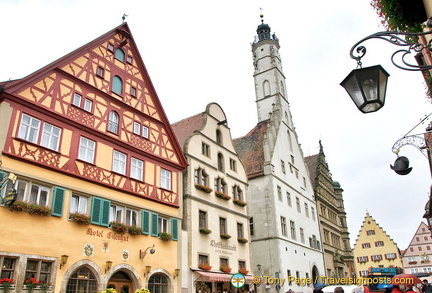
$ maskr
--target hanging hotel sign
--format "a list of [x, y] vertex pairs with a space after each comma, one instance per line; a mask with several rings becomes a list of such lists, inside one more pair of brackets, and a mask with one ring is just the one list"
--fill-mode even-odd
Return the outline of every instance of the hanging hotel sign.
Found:
[[14, 185], [17, 178], [16, 174], [11, 173], [7, 174], [6, 172], [0, 171], [0, 194], [2, 194], [3, 189], [8, 188], [6, 192], [5, 193], [4, 197], [1, 198], [1, 202], [4, 206], [9, 207], [15, 202], [17, 196], [17, 192], [13, 186]]

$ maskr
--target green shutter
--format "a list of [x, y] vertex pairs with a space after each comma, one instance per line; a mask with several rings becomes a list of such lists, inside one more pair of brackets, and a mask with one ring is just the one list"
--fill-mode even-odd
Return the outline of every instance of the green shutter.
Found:
[[62, 217], [64, 199], [65, 189], [60, 187], [56, 187], [58, 186], [54, 187], [54, 191], [52, 205], [52, 215], [55, 216]]
[[109, 223], [109, 212], [110, 206], [111, 204], [109, 200], [104, 199], [96, 197], [92, 197], [91, 216], [91, 223], [94, 224], [108, 227]]
[[156, 236], [157, 238], [158, 234], [158, 214], [156, 213], [152, 213], [152, 219], [151, 228], [152, 226], [151, 234], [152, 236]]
[[177, 242], [178, 238], [178, 219], [174, 218], [171, 219], [172, 236], [172, 240], [176, 240]]
[[146, 235], [148, 235], [150, 230], [150, 212], [145, 210], [142, 210], [142, 219], [141, 224], [142, 222], [142, 233]]
[[109, 225], [109, 213], [111, 204], [109, 200], [104, 199], [102, 200], [101, 213], [101, 225], [104, 226], [108, 227]]
[[91, 223], [94, 224], [100, 225], [101, 221], [101, 209], [102, 199], [100, 198], [94, 197], [92, 198], [91, 215]]

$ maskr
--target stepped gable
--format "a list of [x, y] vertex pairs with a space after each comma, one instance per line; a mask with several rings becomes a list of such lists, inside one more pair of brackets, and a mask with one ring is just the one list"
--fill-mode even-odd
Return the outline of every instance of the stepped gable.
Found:
[[376, 221], [372, 216], [370, 216], [368, 212], [367, 212], [365, 217], [360, 228], [359, 233], [357, 236], [356, 243], [355, 241], [354, 247], [356, 246], [359, 239], [360, 233], [364, 231], [365, 222], [369, 220], [373, 222], [376, 227], [380, 229], [387, 238], [397, 247], [397, 245], [394, 241], [387, 233]]
[[264, 159], [264, 155], [263, 146], [265, 135], [267, 128], [268, 121], [262, 121], [255, 126], [249, 133], [242, 137], [233, 140], [234, 146], [241, 159], [246, 171], [248, 178], [251, 178], [263, 175]]

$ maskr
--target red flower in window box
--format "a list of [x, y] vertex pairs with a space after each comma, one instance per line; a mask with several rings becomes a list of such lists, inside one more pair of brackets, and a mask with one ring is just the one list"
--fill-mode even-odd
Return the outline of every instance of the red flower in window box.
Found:
[[227, 265], [223, 264], [220, 266], [220, 270], [226, 273], [230, 273], [232, 269], [232, 268]]
[[244, 267], [240, 267], [242, 268], [239, 268], [238, 272], [244, 275], [246, 275], [250, 272]]
[[228, 195], [224, 193], [217, 191], [215, 191], [216, 198], [217, 197], [218, 197], [222, 199], [227, 200], [231, 199], [232, 198]]
[[212, 266], [207, 263], [200, 263], [198, 267], [203, 270], [206, 270], [207, 271], [212, 269]]

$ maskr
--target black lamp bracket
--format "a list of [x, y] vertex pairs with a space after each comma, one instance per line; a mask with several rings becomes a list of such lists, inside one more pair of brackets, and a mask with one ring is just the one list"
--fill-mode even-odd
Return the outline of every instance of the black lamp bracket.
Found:
[[[432, 65], [423, 65], [413, 64], [406, 61], [405, 57], [413, 52], [418, 53], [425, 49], [432, 51], [432, 44], [430, 40], [427, 45], [425, 45], [418, 41], [419, 37], [432, 34], [432, 30], [421, 33], [416, 33], [392, 31], [384, 31], [375, 33], [364, 38], [359, 41], [350, 49], [350, 58], [357, 60], [358, 67], [362, 67], [361, 59], [366, 53], [366, 47], [360, 44], [371, 39], [379, 39], [384, 40], [390, 43], [405, 48], [396, 51], [392, 54], [391, 59], [392, 63], [397, 67], [404, 70], [413, 71], [420, 71], [432, 69]], [[400, 58], [399, 62], [394, 61], [396, 56]]]

